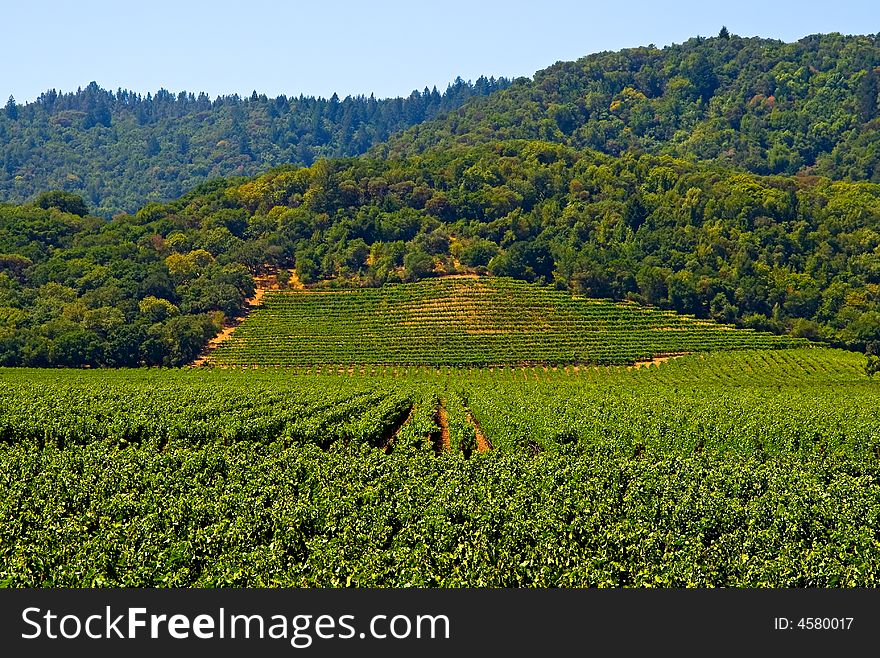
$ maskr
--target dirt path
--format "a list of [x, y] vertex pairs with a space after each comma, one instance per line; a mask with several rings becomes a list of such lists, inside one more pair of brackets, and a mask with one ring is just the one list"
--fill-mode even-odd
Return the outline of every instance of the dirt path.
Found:
[[197, 367], [207, 365], [210, 355], [219, 345], [228, 340], [235, 330], [247, 317], [252, 309], [261, 305], [267, 288], [256, 288], [254, 296], [246, 300], [242, 315], [227, 320], [219, 333], [211, 339], [210, 339], [202, 353], [189, 365], [192, 367]]
[[439, 454], [451, 450], [451, 443], [448, 422], [448, 418], [444, 400], [440, 400], [437, 410], [437, 415], [436, 419], [440, 429], [439, 440], [435, 441], [435, 451]]
[[266, 288], [255, 288], [255, 294], [253, 298], [247, 300], [247, 309], [258, 306], [262, 305], [263, 298], [267, 290]]
[[478, 452], [487, 452], [493, 448], [491, 443], [483, 431], [479, 423], [469, 410], [467, 416], [469, 422], [474, 426], [476, 438], [477, 448]]
[[656, 366], [666, 362], [672, 359], [690, 354], [686, 352], [681, 353], [676, 353], [652, 358], [635, 362], [627, 367], [627, 369], [636, 369], [646, 367]]
[[393, 451], [396, 440], [399, 434], [403, 429], [411, 420], [414, 413], [415, 407], [414, 405], [410, 407], [406, 417], [394, 427], [387, 437], [380, 443], [379, 448], [389, 455]]

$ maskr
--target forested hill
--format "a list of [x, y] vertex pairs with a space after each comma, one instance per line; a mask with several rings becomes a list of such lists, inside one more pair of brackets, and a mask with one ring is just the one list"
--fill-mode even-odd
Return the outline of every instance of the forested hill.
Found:
[[35, 102], [20, 106], [11, 98], [0, 115], [0, 201], [19, 203], [31, 200], [39, 193], [53, 189], [81, 194], [96, 214], [108, 217], [120, 211], [133, 212], [147, 202], [174, 199], [205, 180], [230, 175], [255, 175], [271, 166], [287, 163], [310, 165], [317, 157], [356, 156], [396, 132], [460, 106], [468, 99], [508, 87], [509, 80], [480, 77], [474, 84], [457, 79], [442, 95], [435, 89], [412, 93], [409, 97], [378, 100], [373, 97], [319, 98], [268, 98], [255, 92], [251, 97], [225, 96], [212, 100], [204, 94], [172, 93], [162, 90], [146, 97], [126, 91], [108, 92], [93, 83], [76, 93], [62, 94], [49, 90]]
[[718, 37], [693, 39], [661, 49], [650, 46], [590, 55], [574, 62], [562, 62], [537, 73], [533, 80], [519, 79], [505, 92], [471, 101], [458, 111], [406, 131], [373, 151], [377, 155], [409, 155], [438, 145], [469, 144], [508, 138], [539, 139], [595, 149], [615, 155], [631, 150], [708, 161], [763, 174], [807, 172], [843, 179], [880, 181], [880, 113], [877, 106], [880, 75], [880, 35], [850, 36], [835, 34], [808, 36], [795, 43], [731, 35], [724, 29]]
[[371, 286], [454, 273], [479, 272], [554, 285], [587, 296], [629, 300], [729, 323], [861, 348], [880, 337], [880, 184], [801, 176], [761, 176], [646, 154], [615, 157], [547, 142], [511, 141], [435, 150], [408, 159], [321, 159], [308, 168], [282, 167], [254, 179], [215, 180], [170, 203], [145, 205], [136, 215], [120, 215], [110, 221], [87, 216], [83, 201], [59, 193], [43, 195], [36, 206], [0, 206], [0, 365], [178, 365], [190, 361], [254, 291], [253, 275], [270, 266], [285, 275], [291, 267], [305, 284]]
[[216, 98], [163, 91], [145, 97], [125, 91], [108, 92], [93, 84], [73, 94], [44, 93], [36, 102], [22, 105], [10, 101], [0, 113], [0, 202], [25, 203], [50, 188], [75, 192], [100, 216], [135, 211], [147, 202], [174, 199], [207, 179], [232, 175], [255, 175], [269, 167], [287, 163], [309, 165], [317, 158], [359, 155], [372, 148], [373, 156], [401, 156], [458, 143], [470, 144], [513, 138], [546, 140], [617, 155], [629, 151], [667, 154], [693, 161], [708, 161], [756, 173], [817, 174], [839, 179], [880, 181], [880, 36], [816, 35], [790, 43], [723, 33], [714, 38], [697, 38], [661, 49], [650, 46], [590, 55], [575, 62], [558, 63], [528, 79], [480, 79], [471, 84], [458, 80], [443, 93], [426, 89], [404, 98], [380, 100], [365, 97], [320, 99], [253, 96]]

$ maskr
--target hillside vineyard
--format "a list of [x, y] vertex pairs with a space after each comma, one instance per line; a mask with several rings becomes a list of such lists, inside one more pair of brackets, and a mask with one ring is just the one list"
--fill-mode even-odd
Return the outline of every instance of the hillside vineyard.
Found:
[[359, 290], [269, 292], [248, 319], [208, 358], [211, 363], [226, 365], [289, 365], [300, 366], [346, 364], [447, 365], [620, 364], [685, 352], [733, 349], [787, 347], [805, 344], [804, 340], [745, 330], [645, 307], [573, 296], [569, 293], [509, 279], [452, 277]]

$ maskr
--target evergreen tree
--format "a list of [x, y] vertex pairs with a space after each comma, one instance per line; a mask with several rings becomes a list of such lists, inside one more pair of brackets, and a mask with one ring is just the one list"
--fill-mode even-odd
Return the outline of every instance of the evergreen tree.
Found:
[[13, 96], [11, 94], [5, 107], [5, 111], [8, 118], [12, 120], [17, 120], [19, 115], [17, 105]]

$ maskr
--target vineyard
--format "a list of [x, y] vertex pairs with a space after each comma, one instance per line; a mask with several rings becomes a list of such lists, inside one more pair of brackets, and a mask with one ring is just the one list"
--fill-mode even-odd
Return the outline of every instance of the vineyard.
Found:
[[863, 373], [863, 358], [851, 353], [815, 348], [699, 353], [650, 367], [376, 367], [363, 374], [347, 369], [313, 371], [214, 369], [101, 371], [0, 369], [0, 583], [11, 586], [876, 586], [880, 583], [880, 388]]
[[639, 305], [575, 297], [571, 293], [503, 278], [446, 277], [413, 283], [354, 290], [267, 292], [260, 307], [211, 355], [209, 362], [230, 366], [269, 365], [304, 366], [350, 364], [440, 365], [624, 364], [660, 355], [718, 350], [783, 348], [805, 344], [802, 340], [740, 329]]

